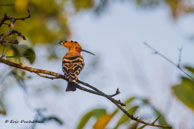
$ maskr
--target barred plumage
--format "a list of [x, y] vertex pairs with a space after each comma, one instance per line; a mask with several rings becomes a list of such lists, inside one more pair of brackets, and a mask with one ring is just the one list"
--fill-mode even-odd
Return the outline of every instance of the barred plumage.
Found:
[[83, 68], [84, 66], [84, 61], [82, 57], [81, 56], [71, 57], [66, 57], [64, 56], [62, 65], [64, 74], [68, 81], [71, 82], [76, 82], [77, 78], [77, 77]]
[[77, 86], [76, 82], [78, 78], [79, 77], [77, 77], [83, 68], [84, 66], [84, 60], [80, 53], [82, 51], [87, 52], [93, 55], [94, 55], [94, 54], [81, 48], [81, 46], [75, 41], [61, 41], [59, 44], [69, 49], [65, 56], [63, 58], [62, 66], [64, 74], [68, 82], [68, 84], [66, 90], [67, 91], [75, 91], [76, 89], [76, 84]]

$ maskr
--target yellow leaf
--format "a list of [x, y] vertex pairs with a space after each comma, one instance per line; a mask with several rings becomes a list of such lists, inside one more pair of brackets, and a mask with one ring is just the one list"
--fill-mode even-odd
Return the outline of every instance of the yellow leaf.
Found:
[[8, 114], [7, 113], [5, 109], [1, 109], [3, 110], [0, 110], [0, 114], [4, 115]]
[[28, 1], [26, 0], [16, 0], [16, 1], [15, 5], [17, 10], [20, 11], [26, 11], [27, 9]]
[[107, 114], [105, 115], [104, 115], [97, 120], [93, 127], [93, 129], [104, 129], [112, 118], [114, 116], [111, 114]]
[[73, 3], [76, 10], [81, 10], [88, 9], [94, 7], [95, 2], [93, 1], [95, 0], [74, 0]]

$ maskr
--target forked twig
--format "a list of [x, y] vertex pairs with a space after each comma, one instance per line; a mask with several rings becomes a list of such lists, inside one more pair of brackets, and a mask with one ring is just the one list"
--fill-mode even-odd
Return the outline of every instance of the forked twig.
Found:
[[[11, 43], [13, 42], [6, 41], [5, 38], [13, 34], [18, 34], [16, 35], [20, 37], [24, 40], [26, 39], [24, 35], [20, 32], [14, 29], [14, 25], [16, 21], [20, 20], [24, 20], [29, 18], [31, 17], [30, 12], [30, 10], [27, 10], [28, 14], [26, 17], [18, 18], [14, 18], [16, 17], [9, 16], [6, 14], [4, 14], [4, 16], [2, 20], [0, 22], [0, 27], [3, 25], [7, 25], [9, 27], [9, 31], [7, 33], [0, 35], [0, 43]], [[14, 42], [14, 44], [18, 43], [19, 42]], [[6, 21], [9, 21], [9, 23], [6, 23]]]
[[146, 46], [154, 52], [154, 54], [157, 54], [158, 55], [173, 65], [182, 72], [191, 80], [194, 82], [194, 77], [193, 77], [186, 72], [181, 66], [181, 64], [180, 66], [181, 60], [182, 48], [178, 51], [180, 52], [179, 55], [180, 53], [179, 58], [178, 64], [177, 64], [171, 60], [163, 54], [158, 51], [150, 45], [148, 43], [144, 42], [145, 47]]

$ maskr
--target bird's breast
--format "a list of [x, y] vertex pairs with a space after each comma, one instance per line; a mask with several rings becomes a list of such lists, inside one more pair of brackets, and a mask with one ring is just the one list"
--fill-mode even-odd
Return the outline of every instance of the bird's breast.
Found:
[[64, 74], [66, 78], [67, 78], [69, 82], [73, 82], [73, 81], [77, 80], [77, 77], [83, 68], [84, 66], [84, 61], [82, 57], [81, 56], [67, 57], [65, 56], [63, 59], [62, 65]]

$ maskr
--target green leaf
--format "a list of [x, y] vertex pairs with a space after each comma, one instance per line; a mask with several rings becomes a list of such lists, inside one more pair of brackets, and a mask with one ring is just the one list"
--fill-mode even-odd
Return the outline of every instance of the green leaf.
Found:
[[[115, 129], [116, 129], [121, 125], [125, 123], [130, 121], [129, 117], [126, 116], [126, 114], [123, 114], [120, 118], [118, 122], [114, 128]], [[139, 107], [140, 106], [134, 106], [132, 107], [127, 110], [129, 112], [127, 113], [134, 114]]]
[[73, 3], [76, 10], [83, 10], [91, 8], [94, 6], [94, 0], [74, 0]]
[[137, 129], [142, 129], [146, 127], [146, 125], [142, 125], [142, 126]]
[[129, 129], [137, 129], [139, 122], [135, 122], [131, 124], [130, 125], [128, 128]]
[[181, 84], [176, 85], [172, 87], [172, 90], [174, 94], [177, 98], [179, 100], [183, 103], [193, 111], [194, 111], [194, 81], [193, 83], [190, 79], [183, 77], [182, 76], [182, 80]]
[[24, 53], [23, 55], [24, 55], [27, 60], [28, 58], [28, 61], [32, 64], [34, 62], [35, 58], [35, 53], [33, 49], [32, 48], [28, 48]]
[[190, 66], [185, 66], [183, 67], [189, 71], [194, 74], [194, 68]]
[[34, 62], [35, 58], [35, 53], [33, 49], [28, 47], [27, 45], [11, 45], [10, 48], [14, 51], [14, 55], [12, 56], [5, 56], [8, 58], [18, 58], [23, 57], [28, 60], [31, 64]]
[[15, 53], [16, 53], [20, 55], [26, 51], [27, 48], [28, 50], [28, 46], [26, 45], [12, 45], [9, 47], [15, 51]]
[[98, 109], [94, 109], [85, 114], [81, 119], [77, 127], [77, 129], [83, 129], [84, 127], [91, 118], [94, 117], [98, 119], [100, 117], [106, 114], [106, 109], [102, 108], [96, 108]]

